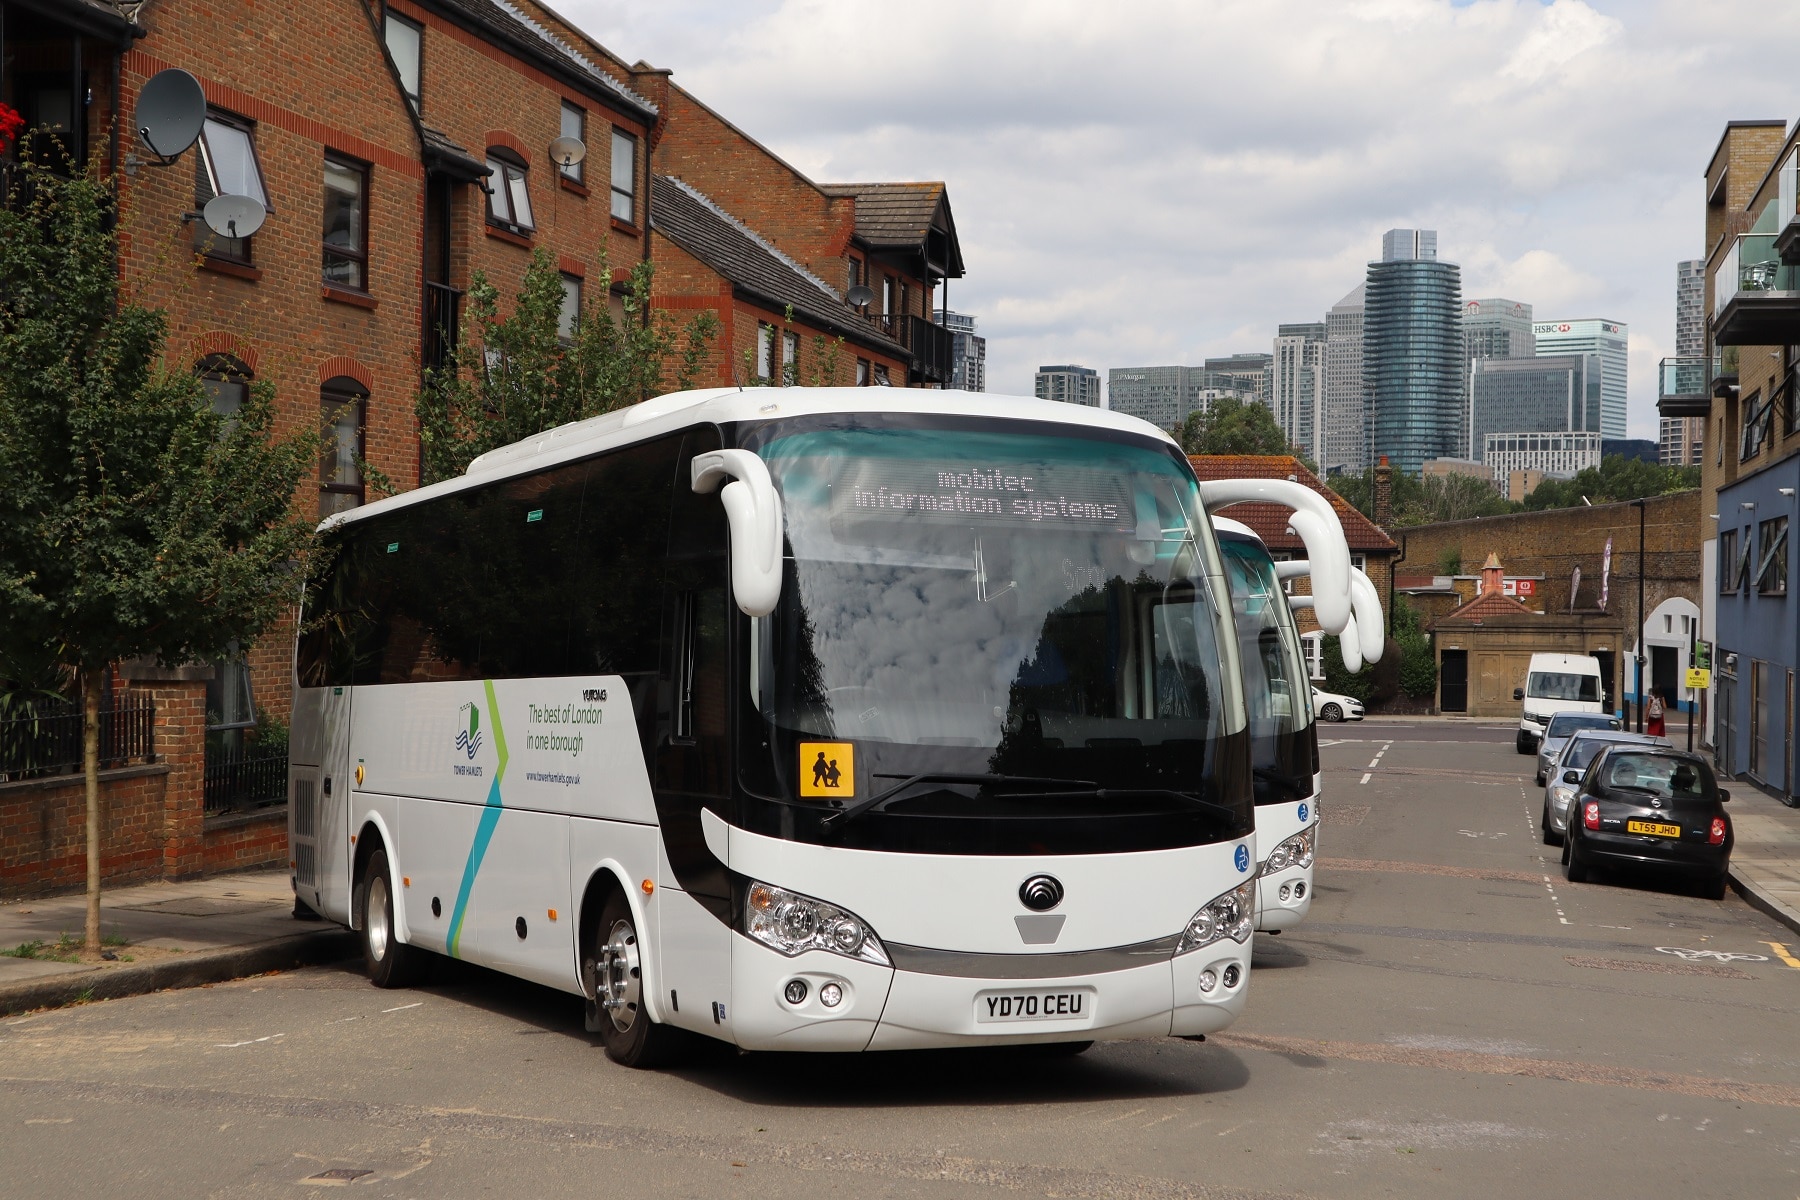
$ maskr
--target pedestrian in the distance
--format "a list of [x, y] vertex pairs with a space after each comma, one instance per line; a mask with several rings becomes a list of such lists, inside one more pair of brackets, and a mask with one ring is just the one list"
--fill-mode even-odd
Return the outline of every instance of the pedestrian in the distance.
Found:
[[1650, 692], [1646, 712], [1646, 732], [1653, 736], [1665, 736], [1665, 706], [1660, 690], [1654, 689]]

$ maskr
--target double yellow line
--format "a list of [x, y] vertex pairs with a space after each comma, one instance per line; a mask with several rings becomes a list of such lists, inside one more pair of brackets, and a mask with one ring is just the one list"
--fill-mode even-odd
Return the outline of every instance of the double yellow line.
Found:
[[1761, 943], [1769, 946], [1782, 961], [1790, 968], [1800, 970], [1800, 958], [1796, 958], [1788, 949], [1785, 944], [1771, 941]]

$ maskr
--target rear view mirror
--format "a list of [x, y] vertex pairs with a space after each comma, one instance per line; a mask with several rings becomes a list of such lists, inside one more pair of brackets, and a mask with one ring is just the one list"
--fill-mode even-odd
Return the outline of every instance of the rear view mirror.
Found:
[[1726, 802], [1730, 800], [1730, 794], [1728, 790], [1722, 787], [1718, 789], [1718, 797], [1721, 802]]
[[1513, 700], [1518, 701], [1523, 701], [1524, 697], [1524, 692], [1523, 688], [1515, 688], [1513, 692]]
[[732, 589], [738, 608], [751, 617], [767, 616], [777, 605], [782, 581], [783, 518], [781, 501], [763, 461], [752, 451], [729, 449], [696, 455], [691, 464], [692, 489], [699, 494], [719, 491], [729, 524]]
[[1569, 769], [1564, 772], [1563, 777], [1563, 782], [1571, 784], [1579, 784], [1582, 779], [1582, 772], [1574, 769]]

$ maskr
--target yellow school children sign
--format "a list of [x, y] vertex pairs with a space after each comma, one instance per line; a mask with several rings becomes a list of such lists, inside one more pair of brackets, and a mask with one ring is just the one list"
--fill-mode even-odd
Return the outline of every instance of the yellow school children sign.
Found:
[[804, 798], [853, 798], [855, 793], [854, 747], [852, 743], [836, 742], [800, 742], [799, 747], [800, 771], [800, 796]]

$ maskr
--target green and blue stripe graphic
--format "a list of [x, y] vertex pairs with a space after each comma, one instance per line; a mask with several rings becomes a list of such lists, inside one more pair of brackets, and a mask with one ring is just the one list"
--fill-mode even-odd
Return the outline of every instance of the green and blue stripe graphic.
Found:
[[468, 900], [475, 880], [503, 808], [501, 787], [508, 760], [508, 749], [492, 680], [485, 680], [484, 687], [498, 760], [495, 772], [463, 873], [453, 911], [447, 943], [447, 953], [452, 957], [459, 957], [459, 947]]

